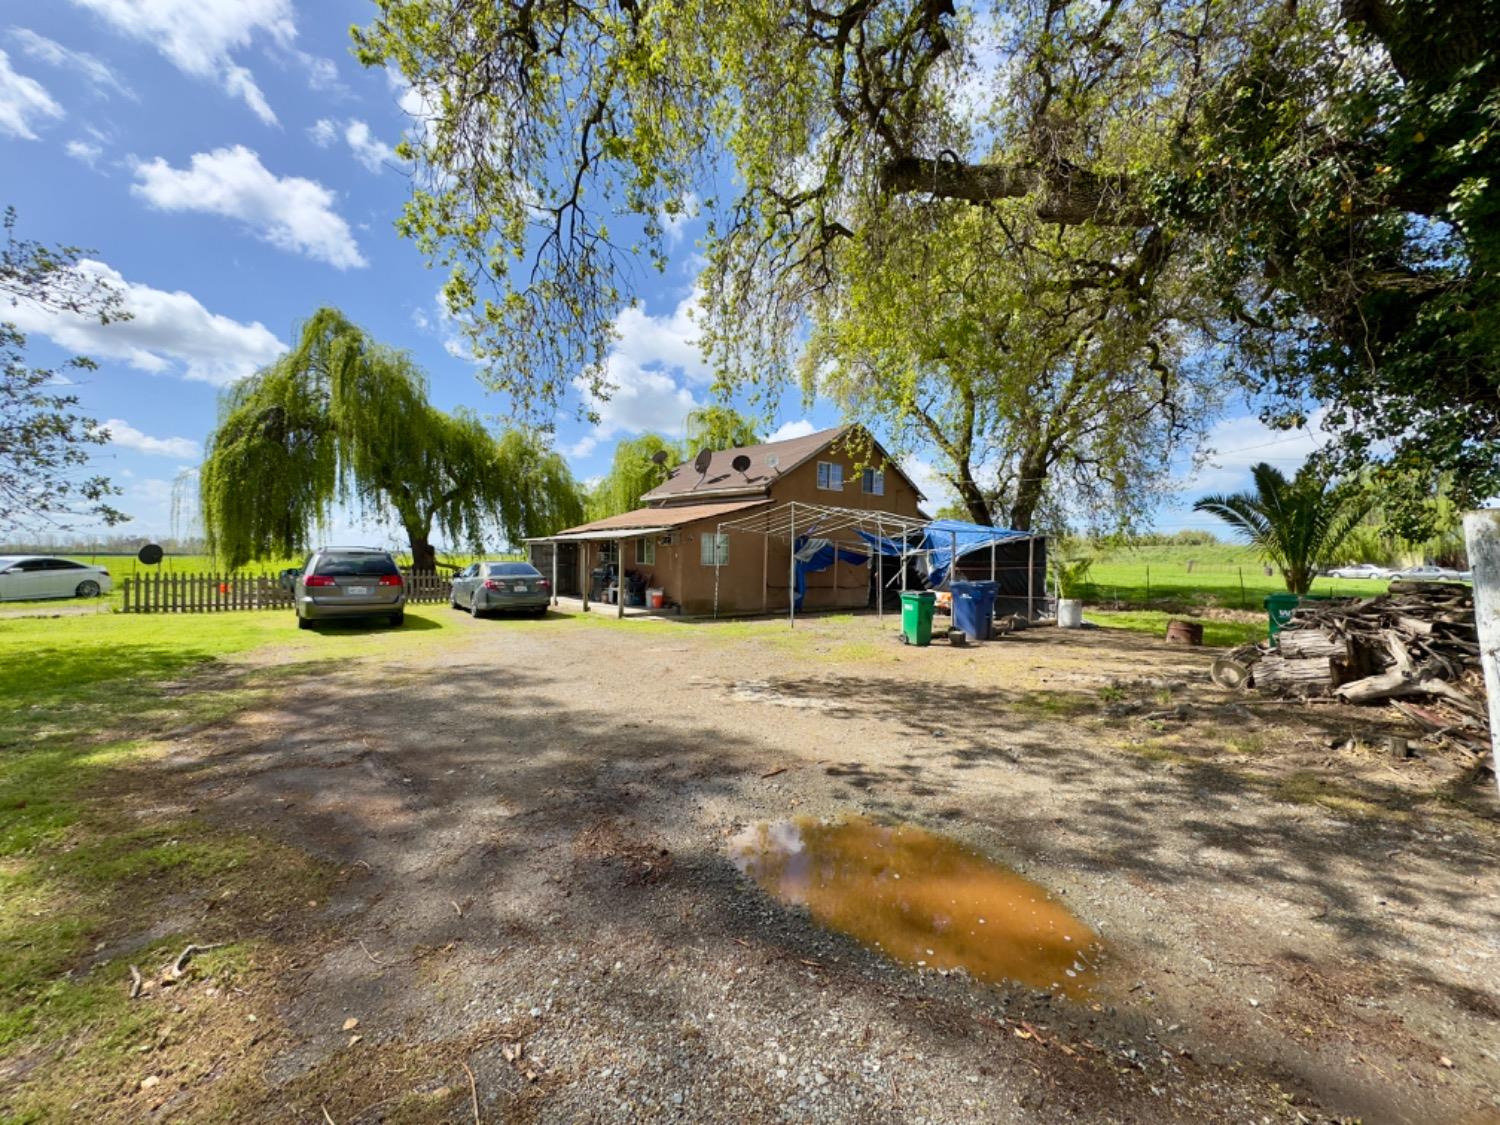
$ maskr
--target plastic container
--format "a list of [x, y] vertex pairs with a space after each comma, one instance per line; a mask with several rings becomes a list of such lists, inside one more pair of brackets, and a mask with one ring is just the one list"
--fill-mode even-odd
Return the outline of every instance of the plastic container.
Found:
[[906, 643], [920, 647], [930, 645], [936, 596], [930, 591], [906, 591], [901, 593], [902, 611], [902, 635]]
[[1279, 593], [1266, 596], [1263, 604], [1268, 613], [1269, 637], [1273, 640], [1285, 626], [1290, 623], [1295, 609], [1304, 602], [1322, 600], [1327, 600], [1327, 596], [1301, 595], [1290, 593]]
[[970, 641], [990, 640], [993, 635], [993, 612], [998, 590], [998, 583], [993, 581], [956, 581], [951, 583], [953, 614], [952, 623], [954, 628], [963, 632]]
[[665, 605], [665, 594], [664, 589], [648, 587], [646, 593], [648, 607], [654, 609], [662, 609]]
[[1080, 599], [1058, 599], [1056, 613], [1058, 627], [1076, 629], [1082, 627], [1082, 619], [1083, 604]]

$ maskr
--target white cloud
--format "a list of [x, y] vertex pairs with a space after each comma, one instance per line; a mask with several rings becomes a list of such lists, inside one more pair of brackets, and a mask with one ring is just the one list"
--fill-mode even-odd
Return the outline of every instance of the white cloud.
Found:
[[783, 423], [767, 437], [766, 442], [777, 442], [806, 436], [816, 431], [817, 427], [806, 418]]
[[586, 435], [565, 450], [570, 457], [583, 458], [589, 456], [599, 444], [599, 439], [592, 435]]
[[1201, 468], [1181, 477], [1179, 489], [1188, 503], [1203, 494], [1238, 491], [1250, 486], [1250, 467], [1265, 461], [1291, 476], [1313, 452], [1328, 444], [1331, 438], [1320, 426], [1325, 412], [1319, 410], [1310, 418], [1308, 427], [1292, 431], [1274, 430], [1267, 427], [1256, 416], [1248, 415], [1221, 420], [1211, 430], [1205, 443], [1210, 452]]
[[369, 171], [376, 172], [401, 163], [392, 146], [374, 138], [367, 123], [352, 118], [345, 127], [344, 138], [357, 160]]
[[223, 386], [252, 373], [284, 352], [286, 346], [260, 322], [244, 323], [208, 311], [194, 296], [182, 291], [170, 292], [126, 281], [122, 275], [104, 263], [86, 259], [77, 266], [80, 271], [111, 283], [123, 293], [125, 308], [133, 314], [132, 319], [101, 325], [97, 320], [80, 315], [47, 310], [24, 302], [6, 310], [6, 319], [14, 321], [22, 331], [43, 334], [62, 348], [98, 357], [120, 360], [150, 373], [179, 372], [184, 378]]
[[24, 140], [38, 140], [35, 128], [42, 126], [45, 120], [63, 118], [64, 111], [42, 84], [31, 78], [18, 73], [11, 67], [7, 53], [0, 49], [0, 133]]
[[65, 147], [66, 154], [93, 168], [104, 150], [97, 144], [80, 140], [68, 141]]
[[154, 47], [179, 69], [193, 78], [216, 78], [231, 95], [240, 97], [266, 124], [274, 124], [276, 119], [249, 70], [235, 62], [232, 52], [248, 47], [257, 37], [269, 39], [272, 44], [290, 51], [296, 35], [292, 0], [72, 0], [77, 5], [90, 10], [122, 34]]
[[293, 56], [305, 70], [309, 88], [318, 92], [345, 92], [345, 88], [340, 80], [337, 65], [332, 59], [311, 54], [298, 50], [293, 52]]
[[319, 120], [307, 130], [309, 137], [314, 144], [321, 148], [327, 148], [337, 138], [337, 126], [332, 120], [324, 118]]
[[136, 100], [136, 94], [121, 81], [109, 66], [91, 54], [70, 49], [29, 29], [16, 27], [10, 30], [9, 36], [20, 45], [22, 51], [30, 58], [65, 69], [89, 83], [97, 91], [103, 93], [114, 92], [131, 99]]
[[108, 419], [102, 425], [109, 431], [111, 443], [129, 449], [151, 455], [169, 456], [181, 460], [196, 460], [200, 455], [200, 448], [196, 440], [180, 437], [159, 438], [148, 435], [121, 419]]
[[926, 498], [926, 509], [930, 514], [954, 498], [954, 492], [947, 480], [942, 477], [937, 469], [929, 462], [917, 457], [910, 457], [899, 461], [901, 468]]
[[699, 330], [693, 319], [693, 311], [700, 300], [696, 290], [680, 301], [671, 314], [666, 316], [650, 316], [637, 304], [622, 310], [616, 319], [615, 328], [618, 339], [612, 352], [644, 367], [662, 367], [676, 369], [692, 382], [707, 383], [712, 379], [712, 373], [698, 346]]
[[333, 208], [334, 194], [320, 183], [300, 177], [277, 177], [262, 165], [257, 154], [242, 145], [194, 154], [189, 168], [175, 169], [161, 158], [136, 166], [132, 191], [160, 210], [201, 212], [233, 218], [244, 222], [257, 236], [283, 250], [298, 252], [342, 269], [367, 265], [346, 222]]
[[624, 355], [612, 353], [605, 362], [605, 376], [612, 388], [608, 399], [595, 402], [594, 406], [600, 420], [593, 436], [601, 440], [621, 434], [630, 434], [650, 430], [674, 437], [683, 436], [686, 416], [697, 404], [691, 392], [679, 385], [671, 375], [659, 370], [648, 370]]
[[700, 201], [695, 193], [689, 192], [681, 197], [676, 215], [669, 212], [663, 207], [660, 216], [665, 236], [669, 244], [675, 246], [681, 241], [685, 226], [698, 216], [700, 209]]

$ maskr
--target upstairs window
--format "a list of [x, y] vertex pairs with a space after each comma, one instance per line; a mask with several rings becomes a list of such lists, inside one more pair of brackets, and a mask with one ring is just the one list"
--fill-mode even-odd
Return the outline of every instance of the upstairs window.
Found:
[[862, 475], [862, 492], [869, 495], [884, 496], [884, 471], [871, 468], [865, 468]]
[[841, 491], [843, 487], [843, 466], [839, 463], [820, 461], [817, 465], [817, 487], [822, 490]]

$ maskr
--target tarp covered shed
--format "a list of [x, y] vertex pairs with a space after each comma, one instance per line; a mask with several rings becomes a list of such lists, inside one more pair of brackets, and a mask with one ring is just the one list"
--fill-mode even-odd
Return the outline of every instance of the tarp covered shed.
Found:
[[995, 611], [997, 616], [1018, 615], [1032, 620], [1047, 612], [1046, 537], [1027, 531], [1002, 528], [948, 519], [931, 521], [917, 531], [908, 531], [904, 537], [880, 537], [861, 529], [857, 535], [886, 558], [912, 558], [925, 586], [931, 589], [946, 589], [953, 573], [967, 581], [996, 581], [998, 588]]

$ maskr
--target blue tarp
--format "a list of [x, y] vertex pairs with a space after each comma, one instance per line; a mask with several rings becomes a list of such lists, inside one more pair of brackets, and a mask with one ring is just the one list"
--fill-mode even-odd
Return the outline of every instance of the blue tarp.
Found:
[[[795, 578], [794, 607], [801, 610], [806, 588], [806, 575], [828, 569], [834, 565], [835, 549], [831, 541], [825, 538], [812, 538], [803, 536], [796, 539], [794, 572]], [[850, 565], [865, 565], [868, 561], [868, 556], [845, 548], [837, 548], [838, 559]]]
[[[919, 570], [925, 565], [925, 581], [929, 588], [939, 588], [945, 584], [955, 545], [960, 558], [972, 552], [988, 548], [992, 544], [1030, 538], [1033, 533], [944, 519], [932, 522], [919, 533], [908, 535], [906, 539], [907, 550], [925, 552], [917, 559]], [[859, 530], [860, 537], [883, 555], [897, 557], [902, 554], [901, 539], [881, 538]]]

